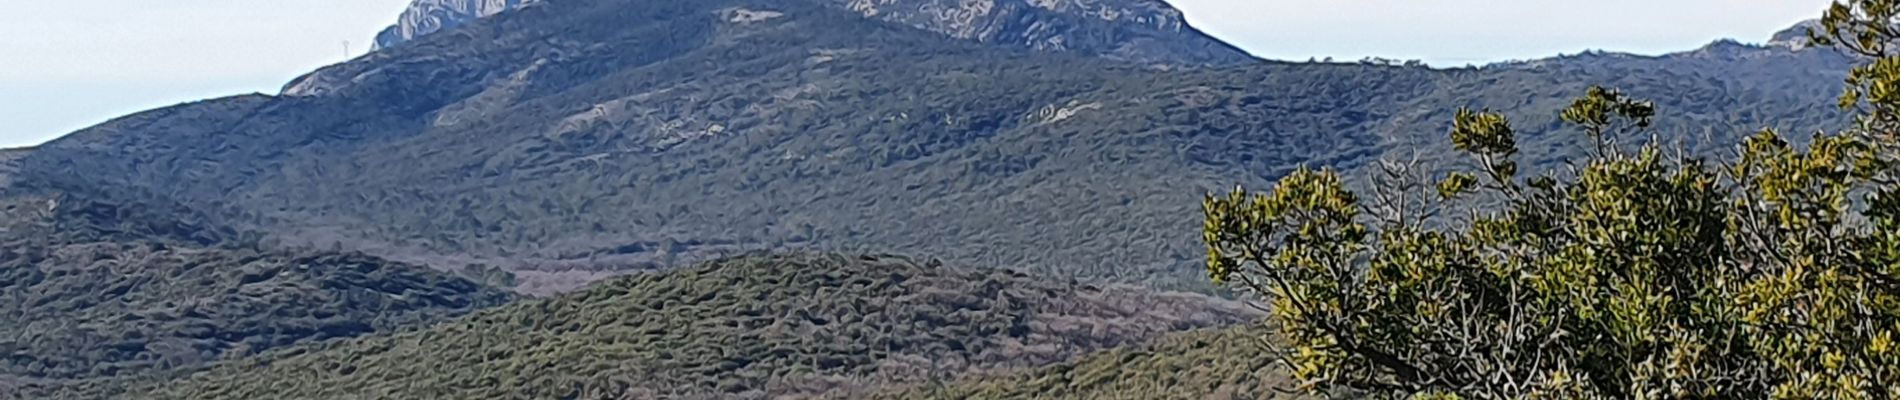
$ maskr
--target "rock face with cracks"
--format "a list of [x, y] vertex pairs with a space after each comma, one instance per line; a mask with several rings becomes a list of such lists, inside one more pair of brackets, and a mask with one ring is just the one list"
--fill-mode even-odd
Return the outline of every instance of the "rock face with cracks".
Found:
[[396, 23], [377, 34], [375, 46], [379, 49], [393, 47], [412, 39], [440, 31], [453, 28], [477, 19], [510, 10], [536, 0], [416, 0], [400, 16]]
[[[1069, 52], [1143, 63], [1195, 65], [1231, 65], [1254, 61], [1248, 54], [1191, 28], [1180, 11], [1160, 0], [818, 0], [824, 4], [890, 22], [907, 25], [964, 40], [1015, 45], [1041, 51]], [[545, 0], [417, 0], [402, 14], [398, 22], [378, 35], [376, 45], [379, 49], [398, 46], [410, 40], [465, 24], [477, 19], [532, 5]]]

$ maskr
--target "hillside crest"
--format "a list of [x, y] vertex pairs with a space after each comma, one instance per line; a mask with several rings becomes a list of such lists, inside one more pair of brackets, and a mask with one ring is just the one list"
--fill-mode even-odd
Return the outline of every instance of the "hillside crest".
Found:
[[[784, 0], [780, 2], [811, 1], [833, 8], [848, 10], [870, 18], [902, 24], [964, 40], [1023, 47], [1044, 51], [1071, 52], [1129, 61], [1151, 63], [1205, 65], [1229, 65], [1252, 61], [1252, 56], [1190, 27], [1181, 12], [1161, 0]], [[378, 35], [376, 45], [379, 49], [396, 47], [413, 40], [497, 14], [537, 4], [546, 0], [417, 0], [400, 15], [398, 22]]]

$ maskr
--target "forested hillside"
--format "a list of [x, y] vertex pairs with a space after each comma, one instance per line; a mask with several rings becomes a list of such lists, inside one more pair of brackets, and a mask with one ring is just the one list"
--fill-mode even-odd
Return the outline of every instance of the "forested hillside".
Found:
[[1249, 307], [1197, 295], [1159, 293], [1137, 288], [1060, 283], [1012, 272], [966, 270], [897, 257], [791, 254], [726, 259], [666, 273], [618, 279], [563, 296], [514, 304], [420, 331], [301, 348], [229, 365], [156, 387], [139, 397], [196, 399], [327, 398], [781, 398], [896, 388], [962, 376], [979, 376], [1058, 363], [1095, 350], [1139, 343], [1170, 332], [1244, 323], [1260, 316]]
[[295, 253], [257, 250], [219, 229], [160, 219], [151, 207], [130, 207], [73, 196], [9, 198], [0, 222], [0, 317], [0, 390], [0, 398], [118, 378], [186, 373], [222, 360], [233, 359], [300, 343], [346, 338], [424, 325], [511, 300], [510, 293], [414, 265], [402, 264], [359, 254], [317, 252]]
[[1267, 331], [1256, 327], [1242, 327], [1171, 335], [1146, 343], [1099, 352], [1066, 363], [1004, 375], [971, 377], [932, 385], [873, 393], [864, 398], [879, 399], [1119, 399], [1136, 400], [1159, 399], [1217, 399], [1226, 400], [1282, 398], [1293, 399], [1321, 397], [1300, 395], [1273, 353], [1273, 344], [1263, 340]]
[[263, 233], [267, 248], [346, 249], [450, 270], [481, 264], [515, 271], [525, 292], [548, 293], [572, 289], [598, 278], [745, 251], [794, 248], [909, 252], [980, 265], [1006, 265], [1058, 276], [1203, 289], [1191, 230], [1196, 226], [1195, 193], [1267, 182], [1303, 164], [1352, 170], [1380, 157], [1456, 160], [1440, 142], [1444, 117], [1460, 105], [1500, 109], [1519, 119], [1526, 162], [1543, 167], [1578, 154], [1574, 141], [1553, 133], [1556, 109], [1588, 85], [1605, 83], [1654, 100], [1669, 116], [1657, 121], [1657, 137], [1708, 154], [1727, 153], [1736, 134], [1765, 126], [1801, 133], [1846, 122], [1829, 104], [1849, 58], [1827, 49], [1719, 43], [1701, 51], [1658, 57], [1594, 54], [1488, 67], [1440, 70], [1390, 65], [1257, 63], [1229, 68], [1155, 67], [957, 39], [801, 0], [648, 1], [568, 0], [524, 8], [319, 71], [290, 85], [285, 95], [222, 98], [133, 115], [49, 143], [13, 161], [15, 188], [26, 192], [65, 186], [142, 188], [143, 196], [190, 205], [246, 231]]

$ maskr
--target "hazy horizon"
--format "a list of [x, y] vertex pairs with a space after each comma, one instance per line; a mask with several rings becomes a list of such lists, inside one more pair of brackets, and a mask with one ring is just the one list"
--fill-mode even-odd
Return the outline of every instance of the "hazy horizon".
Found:
[[[0, 52], [16, 60], [0, 70], [0, 120], [12, 122], [0, 129], [0, 147], [31, 146], [125, 114], [191, 101], [256, 92], [274, 94], [283, 83], [310, 70], [365, 53], [376, 31], [391, 23], [410, 0], [206, 0], [161, 6], [128, 6], [124, 0], [71, 0], [22, 4], [0, 18], [0, 34], [19, 39], [0, 43]], [[1317, 5], [1307, 2], [1251, 0], [1172, 0], [1196, 27], [1263, 58], [1301, 61], [1316, 57], [1355, 60], [1370, 56], [1424, 60], [1439, 67], [1543, 57], [1592, 49], [1651, 54], [1688, 50], [1723, 37], [1754, 43], [1799, 21], [1817, 16], [1828, 0], [1777, 0], [1756, 2], [1741, 10], [1722, 0], [1682, 0], [1670, 4], [1617, 0], [1587, 4], [1542, 0], [1511, 1], [1419, 0], [1399, 4], [1376, 0], [1339, 0]], [[1625, 16], [1615, 10], [1650, 10]]]

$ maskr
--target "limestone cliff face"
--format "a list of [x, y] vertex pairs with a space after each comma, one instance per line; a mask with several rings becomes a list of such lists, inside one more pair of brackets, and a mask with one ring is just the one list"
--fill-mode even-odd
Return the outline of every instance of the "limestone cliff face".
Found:
[[1234, 64], [1251, 60], [1247, 54], [1191, 28], [1180, 11], [1159, 0], [824, 0], [867, 16], [937, 32], [961, 39], [990, 43], [1012, 44], [1045, 51], [1069, 51], [1139, 62], [1205, 64]]
[[[1014, 45], [1045, 51], [1072, 52], [1144, 63], [1223, 65], [1243, 63], [1254, 59], [1245, 53], [1188, 26], [1181, 12], [1159, 0], [811, 0], [871, 17], [978, 42]], [[385, 48], [480, 18], [531, 4], [539, 0], [417, 0], [402, 16], [397, 24], [378, 36], [377, 47]]]
[[1806, 20], [1773, 35], [1767, 45], [1773, 47], [1780, 47], [1800, 49], [1811, 46], [1809, 34], [1810, 30], [1821, 29], [1820, 20]]
[[395, 25], [387, 28], [377, 35], [375, 46], [380, 49], [394, 46], [411, 39], [454, 27], [471, 21], [515, 8], [536, 0], [416, 0], [402, 14]]

